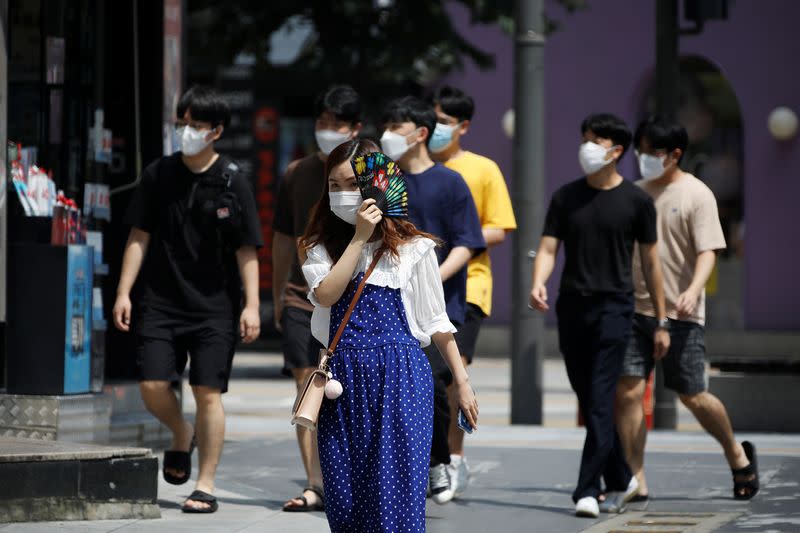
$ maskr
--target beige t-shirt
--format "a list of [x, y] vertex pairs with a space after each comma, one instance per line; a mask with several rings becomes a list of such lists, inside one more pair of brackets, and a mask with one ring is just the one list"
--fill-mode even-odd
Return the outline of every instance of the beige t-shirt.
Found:
[[[724, 249], [726, 244], [718, 213], [716, 200], [712, 192], [701, 180], [685, 172], [680, 179], [665, 186], [657, 184], [654, 180], [642, 180], [636, 183], [653, 198], [657, 213], [658, 248], [663, 275], [665, 298], [668, 318], [677, 319], [676, 302], [681, 293], [689, 287], [693, 277], [697, 256], [703, 251]], [[650, 316], [656, 316], [644, 279], [638, 245], [633, 260], [633, 268], [636, 312]], [[705, 324], [705, 290], [703, 290], [693, 315], [682, 319], [701, 324]]]

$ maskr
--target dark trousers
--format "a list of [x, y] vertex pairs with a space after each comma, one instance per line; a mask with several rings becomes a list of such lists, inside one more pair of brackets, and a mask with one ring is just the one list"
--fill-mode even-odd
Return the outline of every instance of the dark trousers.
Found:
[[573, 502], [588, 496], [597, 498], [601, 491], [601, 476], [610, 492], [626, 490], [632, 475], [626, 461], [615, 426], [614, 411], [615, 393], [632, 327], [633, 299], [631, 295], [561, 293], [556, 306], [560, 346], [564, 359], [570, 383], [578, 398], [587, 433], [582, 454], [578, 483], [573, 495]]
[[449, 427], [451, 418], [447, 390], [448, 385], [452, 383], [452, 375], [442, 356], [434, 344], [430, 344], [424, 351], [430, 363], [433, 375], [434, 390], [433, 431], [430, 466], [450, 463], [450, 453], [448, 437]]

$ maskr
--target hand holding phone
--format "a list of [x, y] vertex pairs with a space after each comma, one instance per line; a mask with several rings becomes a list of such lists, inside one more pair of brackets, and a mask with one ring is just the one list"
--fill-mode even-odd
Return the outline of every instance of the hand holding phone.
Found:
[[463, 411], [460, 408], [458, 411], [457, 426], [467, 434], [472, 434], [474, 430], [473, 428], [467, 419]]

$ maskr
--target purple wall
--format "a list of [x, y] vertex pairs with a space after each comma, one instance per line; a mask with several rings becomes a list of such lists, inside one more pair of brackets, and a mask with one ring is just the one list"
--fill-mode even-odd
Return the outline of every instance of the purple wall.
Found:
[[[701, 35], [681, 37], [681, 55], [701, 55], [719, 67], [729, 80], [740, 102], [744, 128], [745, 254], [744, 316], [747, 329], [800, 329], [800, 313], [795, 312], [800, 296], [800, 283], [795, 281], [796, 262], [800, 261], [800, 234], [794, 214], [800, 194], [800, 139], [782, 142], [773, 139], [766, 128], [768, 112], [783, 104], [800, 114], [800, 77], [795, 70], [796, 58], [800, 56], [800, 40], [796, 35], [796, 21], [800, 19], [800, 2], [772, 0], [761, 2], [736, 2], [731, 7], [729, 21], [710, 21]], [[636, 117], [643, 81], [653, 71], [655, 48], [655, 1], [589, 0], [589, 8], [570, 15], [554, 0], [546, 0], [546, 13], [561, 23], [561, 28], [549, 37], [545, 50], [546, 74], [546, 201], [557, 187], [580, 175], [576, 154], [579, 142], [579, 124], [588, 113], [609, 110], [632, 124]], [[508, 179], [511, 175], [511, 142], [503, 135], [500, 125], [502, 115], [512, 104], [513, 48], [511, 39], [497, 28], [470, 25], [465, 9], [451, 5], [454, 21], [471, 41], [497, 55], [497, 69], [483, 73], [471, 65], [444, 80], [470, 92], [476, 100], [477, 110], [474, 125], [464, 145], [497, 161]], [[492, 252], [496, 274], [494, 322], [507, 322], [509, 317], [511, 260], [510, 242]], [[633, 156], [627, 154], [620, 170], [628, 177], [634, 176]], [[551, 295], [555, 295], [558, 279], [550, 282]]]

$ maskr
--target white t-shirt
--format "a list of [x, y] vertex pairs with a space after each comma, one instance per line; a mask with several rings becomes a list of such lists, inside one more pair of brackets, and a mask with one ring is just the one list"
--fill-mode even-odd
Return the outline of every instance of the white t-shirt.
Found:
[[[384, 254], [367, 280], [367, 284], [399, 289], [411, 333], [424, 348], [431, 343], [431, 336], [436, 332], [455, 333], [456, 329], [447, 316], [442, 283], [434, 242], [426, 238], [418, 238], [399, 248], [399, 258], [395, 258], [388, 252]], [[312, 335], [325, 345], [329, 345], [330, 308], [322, 306], [313, 293], [332, 269], [333, 262], [324, 246], [319, 244], [309, 250], [307, 259], [302, 268], [309, 287], [308, 297], [314, 306], [311, 323]], [[353, 278], [367, 270], [381, 242], [377, 241], [364, 245]]]

